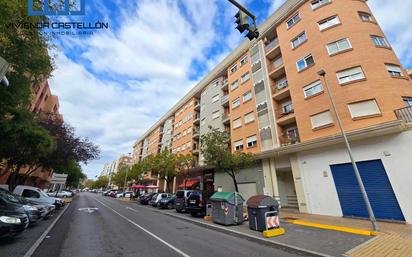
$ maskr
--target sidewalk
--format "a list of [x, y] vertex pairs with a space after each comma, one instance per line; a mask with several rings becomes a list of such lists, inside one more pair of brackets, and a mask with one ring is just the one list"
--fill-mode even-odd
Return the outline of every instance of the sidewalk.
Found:
[[153, 208], [153, 211], [184, 220], [213, 229], [243, 237], [263, 243], [272, 245], [279, 248], [283, 248], [289, 251], [294, 251], [304, 255], [305, 256], [341, 256], [350, 250], [374, 238], [370, 236], [365, 236], [341, 232], [339, 231], [326, 230], [296, 225], [285, 222], [281, 223], [282, 227], [286, 229], [286, 234], [281, 236], [267, 239], [263, 237], [261, 232], [254, 231], [249, 229], [248, 222], [244, 222], [243, 225], [235, 226], [224, 226], [198, 218], [194, 218], [189, 215], [176, 213], [174, 210], [159, 210]]

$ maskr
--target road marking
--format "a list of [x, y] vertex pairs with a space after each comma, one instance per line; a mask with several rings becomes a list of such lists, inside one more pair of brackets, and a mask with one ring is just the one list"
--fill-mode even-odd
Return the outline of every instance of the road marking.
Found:
[[138, 213], [138, 211], [132, 208], [128, 207], [125, 208], [134, 212]]
[[68, 203], [65, 209], [63, 209], [61, 213], [58, 216], [49, 226], [33, 245], [25, 254], [23, 257], [31, 257], [36, 250], [40, 245], [45, 238], [46, 238], [48, 234], [53, 228], [57, 222], [69, 207], [70, 203]]
[[88, 213], [92, 213], [98, 210], [98, 208], [80, 208], [77, 210], [82, 211]]
[[190, 256], [172, 245], [159, 237], [141, 226], [129, 219], [112, 208], [101, 201], [100, 201], [96, 199], [95, 200], [103, 205], [114, 212], [127, 221], [145, 232], [154, 238], [158, 240], [175, 251], [176, 252], [185, 257], [190, 257]]

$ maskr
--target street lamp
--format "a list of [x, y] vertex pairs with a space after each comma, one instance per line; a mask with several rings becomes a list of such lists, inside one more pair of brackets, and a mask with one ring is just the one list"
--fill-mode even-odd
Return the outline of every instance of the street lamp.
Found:
[[8, 72], [9, 66], [10, 66], [8, 62], [0, 56], [0, 84], [1, 84], [7, 87], [8, 85], [9, 87], [9, 82], [6, 76], [7, 70]]
[[357, 166], [353, 156], [352, 150], [345, 131], [343, 127], [342, 122], [338, 113], [336, 105], [334, 100], [330, 92], [326, 78], [326, 73], [322, 68], [317, 74], [323, 78], [327, 94], [329, 98], [331, 103], [342, 135], [345, 143], [346, 148], [350, 157], [355, 174], [358, 183], [365, 203], [366, 205], [370, 220], [372, 224], [373, 229], [377, 232], [379, 228], [377, 223], [366, 191]]
[[[123, 190], [125, 193], [126, 190], [126, 186], [128, 174], [129, 167], [126, 168], [126, 173], [124, 182], [124, 186]], [[131, 153], [128, 153], [128, 156], [131, 157]]]

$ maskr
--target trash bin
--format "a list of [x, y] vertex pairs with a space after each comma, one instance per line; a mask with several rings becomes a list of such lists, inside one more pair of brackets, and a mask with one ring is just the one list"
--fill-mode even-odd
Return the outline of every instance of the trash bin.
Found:
[[263, 195], [257, 195], [249, 198], [247, 202], [248, 213], [249, 221], [249, 228], [252, 230], [259, 231], [261, 232], [267, 229], [266, 224], [266, 216], [278, 216], [279, 208], [279, 204], [276, 200], [269, 196]]
[[242, 224], [244, 220], [243, 213], [243, 204], [244, 200], [242, 196], [238, 193], [232, 192], [215, 192], [211, 197], [209, 201], [212, 205], [212, 212], [213, 222], [224, 225], [238, 225]]

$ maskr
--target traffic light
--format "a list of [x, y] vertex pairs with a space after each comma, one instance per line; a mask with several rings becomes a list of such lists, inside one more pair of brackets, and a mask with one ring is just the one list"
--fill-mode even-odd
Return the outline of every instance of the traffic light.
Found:
[[242, 33], [246, 30], [249, 29], [249, 20], [247, 14], [246, 15], [243, 11], [239, 11], [235, 16], [237, 25], [236, 29], [238, 29], [240, 33]]
[[260, 36], [259, 35], [258, 29], [254, 29], [248, 28], [248, 32], [246, 36], [251, 42], [255, 37], [256, 39]]

